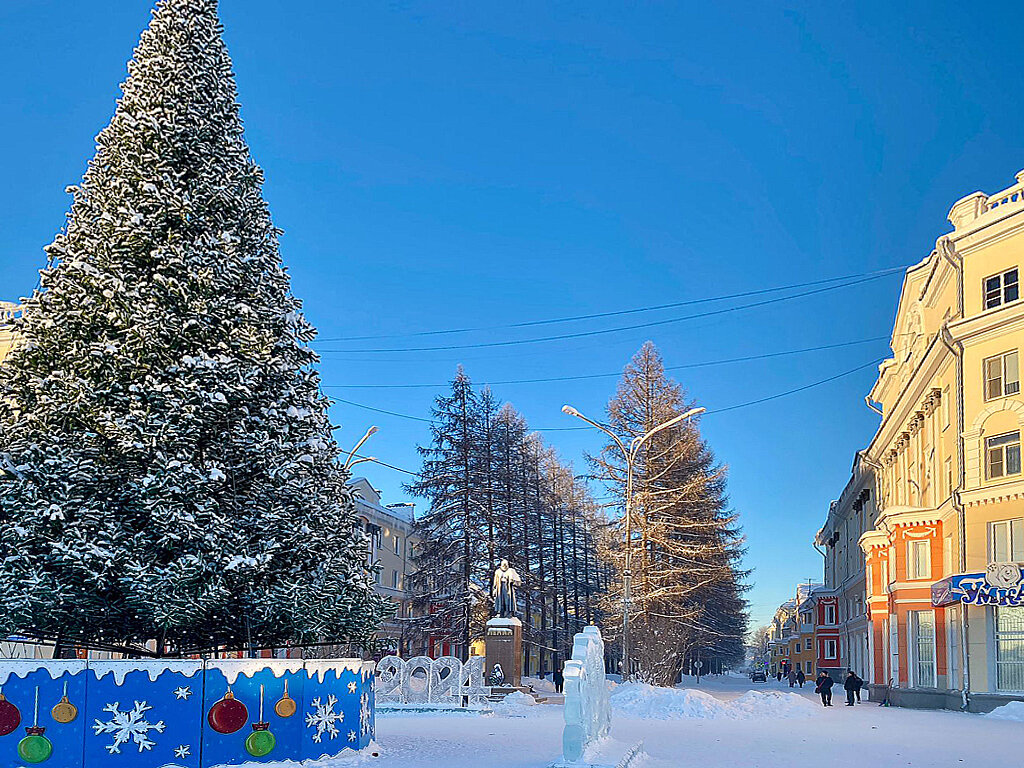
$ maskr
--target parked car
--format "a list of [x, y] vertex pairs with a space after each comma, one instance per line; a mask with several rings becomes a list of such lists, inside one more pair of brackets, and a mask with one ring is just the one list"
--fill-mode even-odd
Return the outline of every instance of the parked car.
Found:
[[767, 682], [767, 678], [766, 673], [762, 670], [758, 670], [751, 673], [750, 678], [751, 682]]

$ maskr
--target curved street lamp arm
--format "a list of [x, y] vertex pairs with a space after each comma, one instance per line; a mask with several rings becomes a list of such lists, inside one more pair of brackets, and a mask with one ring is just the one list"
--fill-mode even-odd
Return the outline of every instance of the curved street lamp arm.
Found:
[[573, 407], [565, 404], [562, 409], [563, 413], [576, 417], [598, 429], [607, 435], [617, 444], [624, 456], [628, 459], [629, 454], [626, 447], [619, 437], [603, 425], [586, 417]]
[[371, 426], [357, 443], [353, 449], [349, 453], [349, 457], [344, 465], [344, 469], [349, 469], [356, 464], [368, 459], [361, 459], [357, 461], [353, 461], [360, 447], [365, 443], [367, 439], [378, 431], [378, 426]]

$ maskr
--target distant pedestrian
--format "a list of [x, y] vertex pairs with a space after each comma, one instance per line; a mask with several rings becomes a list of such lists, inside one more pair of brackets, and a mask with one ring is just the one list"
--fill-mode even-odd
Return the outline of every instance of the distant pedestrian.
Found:
[[797, 682], [800, 688], [802, 688], [806, 681], [806, 677], [802, 669], [797, 669]]
[[795, 687], [797, 680], [797, 673], [791, 667], [788, 673], [787, 678], [789, 683], [789, 687]]
[[562, 693], [564, 681], [564, 677], [562, 672], [560, 669], [556, 669], [552, 674], [552, 681], [554, 685], [556, 693]]
[[822, 671], [816, 680], [816, 685], [815, 692], [820, 694], [821, 700], [824, 707], [831, 707], [832, 694], [831, 690], [834, 683], [831, 677]]
[[856, 692], [858, 676], [850, 669], [844, 681], [844, 689], [846, 693], [847, 702], [846, 703], [847, 706], [854, 706], [855, 702], [855, 692]]
[[783, 675], [783, 673], [781, 667], [780, 668], [777, 673], [777, 679], [780, 683], [781, 682]]
[[864, 684], [864, 680], [858, 676], [854, 672], [855, 682], [855, 686], [854, 691], [857, 703], [860, 703], [861, 699], [861, 690]]

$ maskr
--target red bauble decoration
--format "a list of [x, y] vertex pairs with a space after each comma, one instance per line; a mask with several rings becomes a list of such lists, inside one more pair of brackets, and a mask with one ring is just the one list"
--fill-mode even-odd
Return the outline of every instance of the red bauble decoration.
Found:
[[222, 699], [212, 705], [208, 714], [208, 724], [217, 732], [223, 734], [231, 734], [241, 729], [248, 722], [248, 714], [246, 706], [240, 701], [234, 698], [234, 694], [229, 689]]
[[21, 721], [21, 713], [17, 707], [0, 694], [0, 736], [5, 736], [15, 731], [18, 727]]

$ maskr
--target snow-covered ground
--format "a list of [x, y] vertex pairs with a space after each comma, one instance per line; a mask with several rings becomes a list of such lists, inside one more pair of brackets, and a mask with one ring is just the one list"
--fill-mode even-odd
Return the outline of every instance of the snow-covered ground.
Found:
[[[627, 688], [615, 694], [611, 737], [591, 758], [595, 764], [612, 765], [637, 741], [643, 740], [648, 758], [640, 764], [645, 768], [776, 768], [805, 768], [838, 764], [947, 768], [951, 766], [1018, 765], [1023, 728], [1019, 721], [959, 713], [881, 708], [870, 702], [851, 708], [844, 706], [843, 692], [837, 689], [833, 709], [822, 709], [810, 685], [792, 690], [784, 683], [751, 684], [744, 677], [703, 678], [698, 690], [673, 691]], [[561, 754], [562, 706], [544, 704], [530, 707], [509, 706], [503, 714], [490, 716], [452, 714], [378, 715], [377, 739], [382, 755], [371, 763], [382, 768], [546, 768]]]

